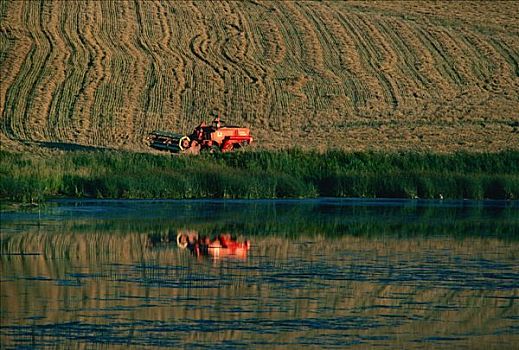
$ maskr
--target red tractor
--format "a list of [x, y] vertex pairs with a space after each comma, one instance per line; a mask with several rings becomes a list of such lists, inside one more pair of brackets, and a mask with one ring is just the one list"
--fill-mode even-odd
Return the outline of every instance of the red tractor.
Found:
[[180, 152], [197, 154], [202, 151], [216, 152], [214, 151], [228, 152], [243, 147], [252, 143], [253, 139], [248, 128], [233, 126], [222, 126], [223, 121], [217, 116], [209, 126], [204, 122], [195, 128], [192, 134], [186, 135], [162, 131], [154, 131], [147, 137], [151, 147], [178, 153]]

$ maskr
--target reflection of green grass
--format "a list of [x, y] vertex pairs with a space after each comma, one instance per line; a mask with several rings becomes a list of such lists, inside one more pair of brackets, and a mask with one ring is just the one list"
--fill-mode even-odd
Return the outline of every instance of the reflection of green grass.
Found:
[[166, 156], [109, 151], [99, 152], [73, 152], [45, 157], [5, 152], [1, 152], [0, 197], [20, 201], [42, 200], [52, 196], [110, 198], [273, 198], [329, 196], [340, 197], [349, 197], [456, 198], [474, 198], [516, 199], [519, 195], [519, 152], [434, 154], [412, 153], [349, 153], [341, 151], [330, 151], [322, 153], [293, 150], [279, 151], [261, 151], [199, 156], [172, 157]]
[[[71, 232], [82, 233], [125, 234], [129, 232], [144, 234], [156, 241], [174, 242], [178, 230], [193, 230], [202, 235], [211, 236], [225, 232], [244, 237], [295, 237], [310, 236], [340, 237], [344, 236], [405, 238], [410, 237], [494, 237], [507, 240], [519, 240], [519, 219], [517, 215], [517, 203], [509, 202], [491, 206], [483, 202], [472, 202], [450, 206], [453, 203], [442, 201], [421, 203], [417, 201], [393, 202], [383, 205], [373, 206], [364, 201], [337, 201], [333, 200], [313, 201], [221, 201], [215, 204], [209, 201], [133, 202], [123, 202], [124, 206], [115, 206], [101, 218], [95, 211], [89, 214], [78, 214], [62, 219], [58, 225], [47, 225], [43, 209], [41, 226], [34, 225], [39, 213], [33, 213], [32, 219], [27, 212], [25, 221], [15, 223], [14, 228], [33, 232], [45, 227], [45, 232], [62, 234]], [[10, 221], [4, 220], [1, 228], [9, 233]], [[5, 235], [0, 248], [12, 238]], [[82, 207], [78, 202], [75, 206]], [[111, 204], [99, 204], [105, 206]]]

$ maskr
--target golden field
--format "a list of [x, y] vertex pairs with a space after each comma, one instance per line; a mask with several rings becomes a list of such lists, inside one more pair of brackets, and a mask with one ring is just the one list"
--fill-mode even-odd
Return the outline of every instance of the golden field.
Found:
[[373, 2], [169, 1], [2, 1], [0, 5], [0, 138], [2, 149], [22, 152], [51, 148], [105, 147], [151, 152], [145, 141], [146, 134], [156, 129], [190, 132], [202, 119], [209, 121], [211, 112], [218, 111], [226, 122], [250, 127], [259, 147], [270, 149], [292, 147], [315, 149], [340, 148], [346, 150], [414, 150], [439, 152], [519, 149], [519, 2]]

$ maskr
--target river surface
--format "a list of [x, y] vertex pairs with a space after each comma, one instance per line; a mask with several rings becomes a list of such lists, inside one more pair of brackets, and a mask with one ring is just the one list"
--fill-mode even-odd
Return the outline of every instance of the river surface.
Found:
[[[410, 349], [446, 348], [463, 349], [519, 349], [519, 203], [515, 201], [451, 201], [319, 199], [311, 200], [246, 201], [242, 200], [143, 201], [85, 201], [63, 200], [30, 210], [4, 210], [1, 214], [0, 272], [1, 348], [104, 349], [183, 348], [190, 349], [309, 348], [370, 349], [377, 348]], [[250, 240], [250, 250], [197, 255], [177, 245], [177, 233], [210, 237], [226, 233], [236, 236], [238, 241]]]

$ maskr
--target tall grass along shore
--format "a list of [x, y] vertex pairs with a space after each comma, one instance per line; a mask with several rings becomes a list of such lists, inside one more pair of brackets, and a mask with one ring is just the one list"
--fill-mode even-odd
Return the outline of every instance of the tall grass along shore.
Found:
[[331, 150], [323, 153], [293, 149], [277, 151], [250, 151], [222, 154], [194, 156], [178, 156], [145, 154], [115, 151], [73, 152], [43, 156], [0, 151], [0, 197], [8, 201], [37, 202], [53, 197], [104, 198], [297, 198], [324, 196], [337, 197], [348, 197], [514, 199], [519, 198], [519, 151], [507, 151], [496, 153], [456, 153], [450, 154], [359, 152], [352, 153], [336, 150]]

